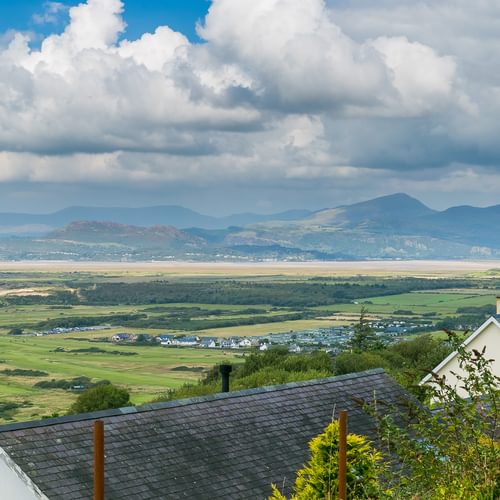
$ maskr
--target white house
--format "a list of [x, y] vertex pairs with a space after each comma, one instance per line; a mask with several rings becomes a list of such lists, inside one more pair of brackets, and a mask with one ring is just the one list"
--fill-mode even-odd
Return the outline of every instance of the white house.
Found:
[[252, 342], [250, 339], [246, 338], [243, 338], [238, 344], [239, 347], [244, 348], [248, 348], [252, 347]]
[[196, 346], [200, 343], [200, 338], [197, 336], [186, 336], [182, 337], [178, 337], [176, 338], [172, 341], [172, 345], [183, 346]]
[[[464, 341], [462, 345], [469, 351], [476, 350], [480, 352], [485, 348], [485, 358], [493, 360], [491, 367], [494, 374], [500, 377], [500, 297], [497, 297], [497, 314], [489, 318]], [[457, 384], [457, 379], [454, 373], [462, 374], [458, 362], [457, 353], [455, 350], [437, 366], [432, 371], [439, 376], [445, 376], [448, 383], [453, 386]], [[422, 385], [430, 383], [433, 375], [429, 374], [419, 383]], [[458, 390], [465, 396], [465, 392]]]

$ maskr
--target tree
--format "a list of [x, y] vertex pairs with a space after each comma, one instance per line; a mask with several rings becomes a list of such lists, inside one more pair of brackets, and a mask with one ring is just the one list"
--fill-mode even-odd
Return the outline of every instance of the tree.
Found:
[[111, 384], [99, 385], [85, 391], [81, 394], [70, 408], [68, 413], [69, 415], [103, 410], [127, 406], [130, 402], [130, 395], [126, 389], [120, 388]]
[[383, 345], [376, 335], [366, 319], [368, 311], [364, 306], [361, 308], [359, 321], [354, 328], [354, 333], [350, 341], [350, 347], [355, 351], [364, 351], [380, 349]]
[[[328, 425], [323, 433], [312, 439], [309, 444], [311, 455], [309, 462], [303, 468], [298, 471], [292, 495], [289, 500], [321, 500], [337, 498], [339, 461], [338, 462], [339, 438], [339, 422], [335, 420]], [[373, 449], [371, 445], [365, 437], [354, 434], [347, 434], [347, 499], [361, 499], [376, 498], [380, 496], [380, 488], [378, 482], [378, 476], [382, 473], [381, 454]], [[287, 500], [274, 484], [273, 493], [269, 500]]]
[[19, 327], [15, 327], [11, 329], [10, 329], [8, 333], [9, 336], [18, 336], [23, 334], [23, 329]]

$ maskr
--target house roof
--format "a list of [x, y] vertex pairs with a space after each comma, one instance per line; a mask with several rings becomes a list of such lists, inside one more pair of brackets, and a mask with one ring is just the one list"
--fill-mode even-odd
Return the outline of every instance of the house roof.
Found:
[[396, 405], [408, 397], [404, 390], [380, 369], [330, 378], [260, 388], [196, 398], [45, 420], [0, 426], [0, 446], [23, 472], [51, 500], [89, 499], [92, 491], [92, 425], [97, 418], [105, 422], [106, 476], [106, 498], [110, 500], [132, 498], [140, 500], [153, 499], [262, 499], [270, 495], [272, 482], [287, 488], [293, 484], [295, 473], [309, 458], [308, 443], [311, 438], [320, 433], [332, 419], [333, 410], [347, 409], [349, 413], [349, 431], [375, 438], [375, 426], [371, 417], [363, 411], [360, 400], [372, 401], [375, 395], [378, 401]]
[[[483, 324], [474, 331], [461, 345], [465, 347], [471, 343], [475, 339], [489, 326], [493, 323], [500, 330], [500, 322], [499, 324], [500, 317], [499, 315], [495, 315], [486, 320]], [[419, 385], [423, 385], [430, 381], [432, 377], [432, 373], [438, 373], [451, 361], [456, 357], [458, 353], [457, 351], [453, 351], [439, 364], [428, 374], [420, 381]]]

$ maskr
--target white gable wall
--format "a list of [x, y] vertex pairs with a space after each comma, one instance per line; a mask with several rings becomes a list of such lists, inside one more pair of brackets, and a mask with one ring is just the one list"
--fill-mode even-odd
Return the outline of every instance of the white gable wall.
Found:
[[[474, 349], [481, 352], [486, 346], [485, 358], [494, 360], [491, 365], [492, 371], [494, 374], [500, 377], [500, 325], [494, 317], [489, 319], [470, 336], [464, 343], [466, 350], [470, 351]], [[457, 386], [457, 378], [452, 372], [463, 374], [458, 364], [456, 353], [453, 353], [440, 364], [433, 371], [440, 376], [445, 375], [448, 383], [453, 386]], [[426, 376], [421, 383], [423, 384], [427, 383], [431, 380], [431, 376]], [[458, 389], [460, 395], [466, 397], [465, 391]]]
[[49, 500], [47, 496], [43, 494], [12, 460], [4, 450], [0, 447], [0, 498], [12, 500]]

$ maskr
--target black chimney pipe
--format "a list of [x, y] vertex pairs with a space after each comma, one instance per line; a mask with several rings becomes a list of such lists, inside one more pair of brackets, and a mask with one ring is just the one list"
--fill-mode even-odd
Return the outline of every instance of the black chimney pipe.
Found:
[[219, 370], [221, 374], [222, 378], [222, 392], [229, 392], [229, 376], [232, 370], [232, 366], [230, 365], [222, 364], [224, 365], [220, 365]]

